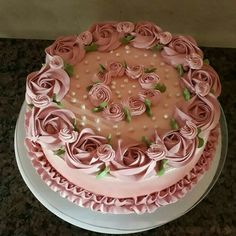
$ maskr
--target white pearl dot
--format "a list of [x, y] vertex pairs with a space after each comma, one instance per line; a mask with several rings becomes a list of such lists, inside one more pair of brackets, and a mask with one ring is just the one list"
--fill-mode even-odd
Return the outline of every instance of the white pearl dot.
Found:
[[130, 50], [126, 50], [126, 54], [130, 54]]
[[83, 99], [87, 99], [89, 97], [87, 95], [83, 95]]
[[169, 72], [169, 69], [167, 68], [166, 67], [165, 72]]
[[176, 97], [180, 97], [180, 93], [176, 93]]
[[78, 85], [77, 83], [76, 88], [80, 88], [81, 87], [79, 83]]
[[167, 94], [167, 98], [171, 98], [173, 96], [171, 94]]
[[166, 103], [162, 106], [164, 106], [164, 108], [168, 108], [168, 104]]
[[98, 118], [96, 118], [95, 121], [95, 123], [98, 123], [96, 124], [100, 123], [100, 119]]
[[156, 119], [155, 115], [154, 117], [153, 115], [152, 120], [155, 121]]
[[100, 55], [99, 57], [98, 55], [96, 59], [99, 61], [101, 59]]
[[157, 129], [158, 127], [157, 123], [156, 125], [155, 123], [154, 128]]
[[126, 50], [129, 50], [130, 48], [127, 44], [125, 47]]
[[112, 55], [114, 51], [112, 50], [110, 52]]
[[76, 103], [77, 101], [77, 99], [76, 98], [72, 98], [71, 101], [71, 103]]
[[112, 90], [115, 90], [116, 88], [115, 84], [114, 86], [113, 84], [111, 87]]
[[132, 88], [136, 88], [136, 85], [132, 85]]
[[118, 57], [120, 56], [120, 53], [117, 53], [115, 54], [117, 58]]
[[174, 84], [175, 87], [178, 87], [179, 85], [178, 81], [177, 83], [176, 81]]
[[165, 76], [165, 79], [168, 79], [169, 77], [169, 75], [167, 73]]
[[112, 80], [114, 81], [111, 81], [112, 86], [113, 85], [116, 85], [116, 81]]
[[126, 86], [123, 84], [121, 84], [120, 87], [123, 88]]
[[133, 126], [132, 128], [131, 126], [128, 130], [129, 132], [133, 132], [134, 130]]
[[118, 129], [118, 125], [113, 125], [114, 130], [115, 129]]
[[80, 122], [81, 127], [82, 126], [85, 126], [85, 122]]
[[81, 107], [81, 109], [85, 110], [86, 108], [85, 104], [82, 104]]
[[75, 96], [76, 94], [73, 90], [71, 93], [72, 96]]
[[116, 135], [116, 136], [120, 136], [121, 134], [121, 132], [117, 132]]
[[144, 125], [143, 128], [145, 130], [147, 130], [148, 126], [147, 128], [147, 125]]
[[99, 127], [97, 127], [97, 131], [99, 131], [100, 133], [101, 129], [100, 127]]
[[117, 96], [120, 100], [122, 98], [121, 94], [118, 94]]
[[118, 95], [120, 94], [120, 91], [118, 90], [114, 92]]
[[156, 52], [155, 54], [154, 52], [153, 57], [156, 58], [157, 56]]
[[164, 117], [164, 119], [168, 119], [170, 117], [166, 114], [162, 117]]
[[84, 71], [87, 73], [91, 72], [87, 69], [87, 70]]
[[130, 90], [128, 90], [128, 94], [132, 94], [132, 91]]
[[144, 57], [147, 57], [149, 55], [146, 53], [144, 53]]
[[161, 61], [160, 66], [164, 66], [165, 64], [166, 63], [162, 62]]
[[84, 121], [88, 118], [84, 115], [80, 117], [82, 118], [81, 119]]
[[84, 62], [85, 65], [88, 65], [88, 61], [86, 59]]
[[77, 73], [75, 76], [76, 79], [79, 79], [79, 75]]
[[139, 56], [137, 55], [133, 55], [135, 56], [133, 57], [137, 59]]
[[128, 79], [124, 79], [124, 83], [128, 83], [130, 81]]

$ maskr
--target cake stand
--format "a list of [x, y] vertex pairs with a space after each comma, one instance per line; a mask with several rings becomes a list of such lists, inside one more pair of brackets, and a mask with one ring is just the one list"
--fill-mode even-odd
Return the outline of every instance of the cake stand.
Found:
[[24, 117], [26, 106], [25, 102], [21, 109], [15, 130], [15, 137], [14, 141], [16, 160], [21, 174], [26, 184], [37, 199], [50, 211], [62, 219], [76, 226], [89, 230], [102, 233], [108, 233], [119, 234], [139, 232], [158, 227], [171, 221], [183, 215], [197, 205], [209, 192], [219, 177], [225, 161], [227, 151], [228, 139], [226, 120], [222, 108], [220, 121], [221, 129], [221, 134], [219, 143], [214, 161], [211, 164], [210, 168], [199, 181], [196, 186], [181, 199], [175, 203], [158, 208], [154, 213], [148, 213], [140, 215], [135, 214], [121, 215], [107, 214], [91, 211], [90, 209], [82, 208], [61, 197], [58, 193], [50, 189], [41, 179], [33, 167], [27, 153], [24, 143], [25, 134], [24, 125]]

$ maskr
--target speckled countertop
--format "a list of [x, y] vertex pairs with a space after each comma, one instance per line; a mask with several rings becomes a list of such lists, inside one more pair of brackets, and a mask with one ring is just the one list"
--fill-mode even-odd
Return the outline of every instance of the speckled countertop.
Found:
[[[84, 230], [71, 225], [57, 217], [46, 209], [32, 194], [24, 182], [17, 167], [14, 152], [13, 138], [15, 125], [21, 105], [24, 101], [25, 85], [25, 79], [27, 74], [40, 68], [40, 66], [44, 61], [44, 48], [52, 41], [32, 40], [0, 39], [0, 235], [9, 236], [15, 235], [20, 236], [27, 235], [68, 235], [99, 235], [99, 234]], [[228, 122], [229, 132], [229, 149], [225, 165], [222, 173], [218, 181], [207, 197], [196, 207], [185, 215], [178, 219], [159, 228], [142, 233], [136, 235], [156, 235], [160, 236], [165, 235], [228, 235], [236, 235], [236, 139], [236, 49], [208, 48], [203, 48], [206, 58], [209, 58], [212, 65], [218, 72], [221, 78], [223, 90], [220, 100]]]

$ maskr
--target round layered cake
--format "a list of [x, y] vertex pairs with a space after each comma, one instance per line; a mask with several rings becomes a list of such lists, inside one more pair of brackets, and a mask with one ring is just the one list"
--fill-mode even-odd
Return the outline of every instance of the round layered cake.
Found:
[[178, 201], [193, 187], [208, 169], [214, 156], [219, 137], [219, 129], [220, 107], [217, 98], [221, 92], [221, 84], [216, 71], [212, 68], [193, 38], [189, 36], [173, 35], [151, 22], [107, 22], [95, 24], [78, 35], [60, 37], [46, 49], [46, 60], [41, 69], [28, 75], [26, 85], [26, 101], [28, 105], [25, 117], [26, 136], [25, 143], [34, 167], [48, 186], [79, 206], [106, 213], [120, 214], [153, 212], [159, 207]]

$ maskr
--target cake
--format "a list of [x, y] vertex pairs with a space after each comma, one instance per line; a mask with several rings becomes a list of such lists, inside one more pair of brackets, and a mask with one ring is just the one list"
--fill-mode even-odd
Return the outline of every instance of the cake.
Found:
[[106, 22], [92, 25], [88, 30], [77, 35], [60, 37], [45, 49], [45, 62], [40, 70], [28, 75], [26, 83], [26, 98], [27, 108], [25, 116], [26, 137], [25, 142], [29, 156], [35, 169], [47, 185], [54, 191], [59, 192], [61, 196], [82, 207], [105, 213], [119, 214], [142, 213], [152, 213], [159, 208], [175, 202], [182, 198], [197, 184], [209, 167], [214, 158], [219, 138], [220, 105], [217, 99], [221, 92], [221, 86], [218, 74], [211, 66], [194, 39], [190, 36], [174, 35], [151, 22]]

